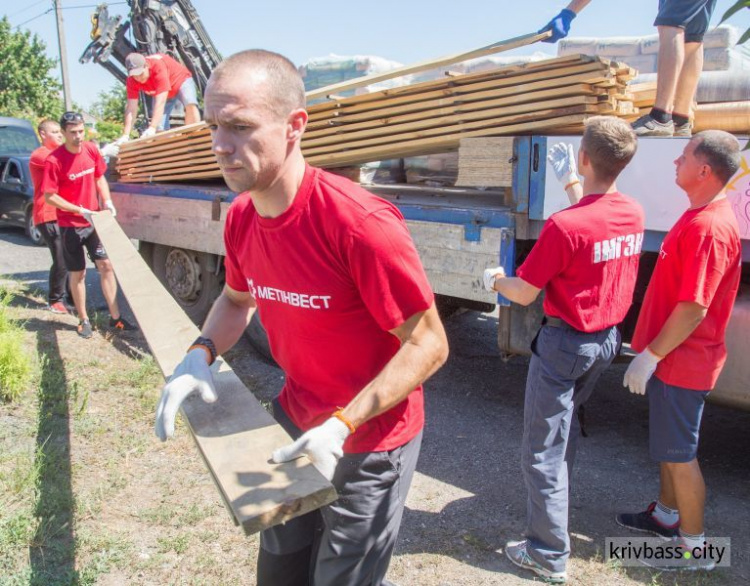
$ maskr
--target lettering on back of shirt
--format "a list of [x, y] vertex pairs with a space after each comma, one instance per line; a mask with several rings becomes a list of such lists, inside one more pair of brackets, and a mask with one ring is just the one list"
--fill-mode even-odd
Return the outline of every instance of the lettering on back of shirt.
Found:
[[607, 262], [624, 257], [630, 257], [640, 254], [642, 247], [644, 236], [643, 232], [619, 236], [607, 239], [594, 243], [593, 263]]
[[255, 286], [252, 279], [247, 279], [248, 285], [252, 294], [256, 301], [261, 300], [275, 301], [295, 307], [317, 310], [330, 309], [330, 304], [331, 296], [323, 295], [316, 295], [294, 292], [290, 292], [268, 286]]

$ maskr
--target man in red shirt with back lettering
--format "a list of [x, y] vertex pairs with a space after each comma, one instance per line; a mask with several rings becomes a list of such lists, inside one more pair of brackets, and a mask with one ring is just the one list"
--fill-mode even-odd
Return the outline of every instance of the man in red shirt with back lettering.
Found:
[[[740, 166], [739, 142], [731, 135], [722, 131], [711, 130], [695, 134], [676, 161], [676, 182], [687, 194], [690, 206], [664, 238], [639, 316], [632, 342], [633, 349], [639, 352], [626, 371], [624, 383], [633, 393], [649, 395], [650, 457], [660, 463], [660, 490], [658, 498], [644, 512], [619, 514], [616, 519], [621, 526], [659, 536], [679, 539], [687, 549], [704, 549], [705, 541], [703, 521], [705, 502], [705, 485], [697, 459], [700, 422], [706, 397], [717, 381], [727, 355], [724, 336], [739, 286], [741, 269], [741, 247], [738, 223], [724, 189]], [[661, 569], [713, 569], [713, 559], [700, 554], [684, 558], [669, 566], [659, 565]]]
[[502, 268], [487, 269], [484, 276], [485, 288], [498, 292], [513, 302], [528, 306], [544, 288], [544, 316], [541, 328], [534, 339], [526, 386], [522, 448], [522, 467], [528, 494], [526, 540], [506, 543], [505, 554], [515, 565], [534, 572], [550, 582], [561, 583], [567, 579], [566, 566], [570, 551], [568, 528], [568, 494], [580, 425], [575, 413], [591, 394], [597, 379], [618, 353], [621, 341], [617, 326], [624, 319], [632, 301], [644, 233], [644, 213], [637, 201], [618, 192], [615, 180], [634, 156], [637, 146], [635, 133], [627, 123], [614, 117], [595, 117], [588, 120], [578, 155], [577, 169], [584, 179], [583, 188], [578, 178], [572, 145], [561, 143], [550, 148], [549, 160], [556, 175], [564, 186], [573, 206], [552, 215], [545, 223], [537, 242], [514, 277], [506, 278]]

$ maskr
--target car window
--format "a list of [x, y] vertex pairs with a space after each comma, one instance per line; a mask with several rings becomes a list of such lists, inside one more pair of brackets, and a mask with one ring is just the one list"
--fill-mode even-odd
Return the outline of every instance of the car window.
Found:
[[5, 179], [6, 182], [9, 178], [14, 178], [20, 180], [22, 179], [21, 171], [19, 165], [14, 161], [9, 161]]
[[0, 125], [0, 152], [6, 154], [28, 154], [38, 147], [38, 142], [33, 130], [21, 127]]

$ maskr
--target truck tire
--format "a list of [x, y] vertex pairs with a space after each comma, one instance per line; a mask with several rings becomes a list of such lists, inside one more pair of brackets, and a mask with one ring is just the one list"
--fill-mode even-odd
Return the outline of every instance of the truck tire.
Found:
[[219, 257], [212, 254], [158, 244], [142, 247], [142, 255], [147, 262], [150, 253], [151, 259], [150, 265], [154, 273], [194, 323], [202, 325], [215, 299], [220, 294], [224, 284], [223, 266]]
[[45, 242], [40, 232], [34, 224], [33, 217], [33, 211], [32, 206], [28, 206], [25, 215], [25, 231], [27, 236], [35, 245], [40, 246], [45, 245]]

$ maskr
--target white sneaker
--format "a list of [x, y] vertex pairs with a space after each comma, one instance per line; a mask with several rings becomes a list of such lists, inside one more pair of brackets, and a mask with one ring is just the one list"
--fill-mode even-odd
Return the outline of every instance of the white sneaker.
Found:
[[561, 572], [554, 572], [543, 567], [528, 554], [527, 547], [527, 540], [521, 541], [514, 541], [506, 543], [505, 549], [505, 553], [510, 561], [519, 567], [532, 571], [542, 578], [547, 582], [557, 584], [565, 583], [567, 579], [567, 574], [565, 571]]

